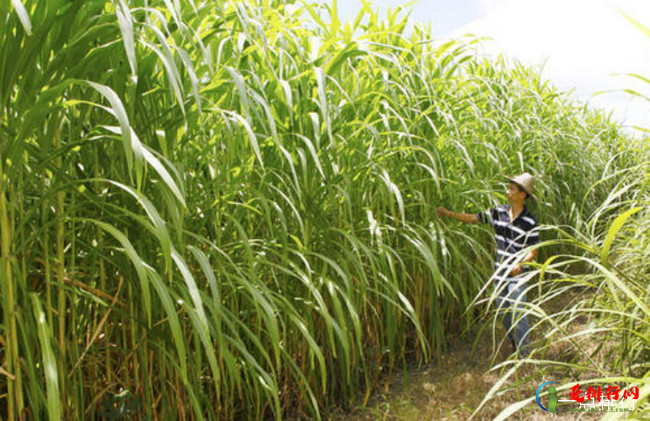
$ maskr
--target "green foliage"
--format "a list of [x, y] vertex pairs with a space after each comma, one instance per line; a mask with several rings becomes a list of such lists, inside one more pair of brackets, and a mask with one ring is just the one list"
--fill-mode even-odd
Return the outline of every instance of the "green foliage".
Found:
[[491, 271], [488, 233], [435, 220], [437, 205], [476, 211], [503, 200], [502, 176], [526, 170], [538, 175], [540, 203], [534, 211], [546, 224], [575, 225], [596, 211], [617, 181], [615, 175], [633, 161], [635, 151], [607, 118], [576, 106], [525, 68], [475, 57], [470, 48], [457, 42], [435, 43], [423, 27], [406, 32], [407, 17], [395, 10], [383, 21], [368, 4], [354, 22], [343, 23], [320, 6], [287, 1], [221, 2], [14, 0], [0, 0], [0, 14], [5, 24], [0, 35], [0, 220], [2, 263], [2, 341], [7, 377], [1, 380], [8, 419], [20, 416], [81, 419], [111, 414], [156, 414], [159, 418], [317, 417], [331, 404], [348, 405], [371, 392], [384, 374], [408, 360], [441, 356], [447, 335], [473, 320], [464, 312]]

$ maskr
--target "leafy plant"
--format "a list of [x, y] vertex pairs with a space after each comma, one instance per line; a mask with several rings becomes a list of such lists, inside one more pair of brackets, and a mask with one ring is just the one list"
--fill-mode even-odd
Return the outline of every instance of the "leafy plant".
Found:
[[0, 11], [4, 24], [0, 37], [0, 226], [3, 374], [3, 417], [84, 419], [100, 416], [104, 403], [128, 389], [138, 417], [218, 419], [280, 417], [318, 418], [330, 404], [349, 405], [360, 396], [366, 400], [384, 374], [411, 360], [425, 361], [442, 355], [447, 335], [474, 321], [463, 314], [489, 273], [491, 262], [486, 233], [443, 224], [434, 217], [437, 204], [479, 210], [503, 199], [500, 185], [505, 174], [528, 170], [539, 176], [542, 201], [537, 211], [548, 224], [574, 225], [596, 210], [617, 180], [608, 176], [634, 162], [634, 149], [606, 116], [581, 109], [521, 65], [514, 68], [473, 56], [471, 48], [457, 42], [435, 43], [426, 28], [406, 29], [409, 18], [397, 9], [382, 20], [368, 3], [353, 22], [340, 22], [333, 7], [289, 1], [224, 2], [1, 0]]

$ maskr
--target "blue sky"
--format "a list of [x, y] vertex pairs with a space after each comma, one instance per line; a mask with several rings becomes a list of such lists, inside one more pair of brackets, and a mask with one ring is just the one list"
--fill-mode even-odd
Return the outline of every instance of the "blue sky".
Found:
[[[650, 96], [650, 87], [624, 75], [632, 72], [650, 78], [650, 37], [643, 34], [627, 21], [619, 11], [623, 11], [650, 28], [650, 0], [421, 0], [412, 6], [411, 18], [414, 22], [431, 23], [436, 38], [456, 37], [469, 33], [489, 37], [493, 40], [484, 44], [481, 52], [485, 54], [503, 54], [541, 69], [542, 75], [563, 91], [571, 91], [577, 99], [589, 102], [590, 106], [611, 111], [616, 119], [630, 126], [650, 127], [650, 102], [639, 99], [634, 99], [620, 91], [627, 88], [643, 91]], [[359, 0], [339, 0], [338, 4], [340, 20], [355, 18], [363, 3]], [[399, 0], [376, 0], [372, 3], [384, 15], [389, 7], [393, 8], [408, 2]], [[602, 91], [613, 91], [607, 94], [593, 95]]]

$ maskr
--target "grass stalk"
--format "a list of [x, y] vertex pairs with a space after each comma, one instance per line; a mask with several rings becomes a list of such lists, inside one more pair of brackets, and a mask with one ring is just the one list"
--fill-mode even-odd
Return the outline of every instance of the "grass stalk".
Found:
[[[56, 255], [55, 266], [58, 287], [57, 314], [58, 341], [60, 357], [58, 361], [59, 369], [59, 373], [66, 373], [67, 348], [66, 327], [67, 308], [66, 304], [65, 269], [65, 240], [64, 236], [65, 222], [65, 192], [62, 188], [58, 188], [55, 197], [55, 215], [56, 219], [55, 234], [55, 251]], [[60, 150], [61, 146], [61, 127], [58, 121], [51, 122], [53, 141], [53, 146], [55, 151]], [[60, 385], [62, 402], [66, 402], [68, 397], [65, 376], [62, 376]], [[58, 170], [63, 171], [63, 161], [60, 155], [55, 158], [55, 165]], [[68, 405], [64, 404], [63, 411], [66, 416], [70, 415]], [[64, 181], [59, 179], [54, 182], [59, 185]]]
[[3, 305], [5, 309], [5, 320], [7, 320], [7, 342], [6, 361], [7, 371], [12, 376], [7, 378], [7, 404], [9, 420], [23, 419], [24, 402], [23, 396], [22, 371], [20, 365], [18, 346], [19, 342], [16, 319], [16, 286], [12, 271], [12, 257], [11, 250], [13, 242], [12, 238], [11, 223], [7, 206], [7, 189], [4, 170], [5, 158], [3, 154], [3, 142], [0, 141], [0, 233], [2, 260], [2, 272], [6, 296]]

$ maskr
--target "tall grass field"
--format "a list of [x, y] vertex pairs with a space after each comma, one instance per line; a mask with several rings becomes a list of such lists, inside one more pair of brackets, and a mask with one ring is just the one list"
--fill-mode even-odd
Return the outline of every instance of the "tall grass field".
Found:
[[[433, 40], [430, 28], [409, 25], [408, 14], [398, 9], [381, 17], [369, 2], [352, 22], [338, 20], [336, 0], [328, 6], [288, 0], [47, 0], [0, 0], [0, 419], [320, 419], [333, 407], [349, 408], [367, 400], [388, 373], [412, 363], [435, 361], [443, 355], [448, 338], [476, 323], [477, 311], [469, 311], [491, 274], [493, 246], [487, 228], [465, 226], [435, 217], [437, 206], [476, 212], [505, 201], [504, 176], [528, 171], [536, 175], [539, 202], [530, 209], [545, 226], [538, 267], [539, 282], [555, 282], [546, 292], [581, 284], [585, 311], [611, 310], [618, 317], [624, 358], [642, 365], [627, 374], [641, 379], [648, 370], [648, 150], [602, 113], [574, 102], [526, 67], [475, 55], [471, 42]], [[597, 268], [576, 279], [562, 275], [574, 258], [587, 262], [571, 272]]]

